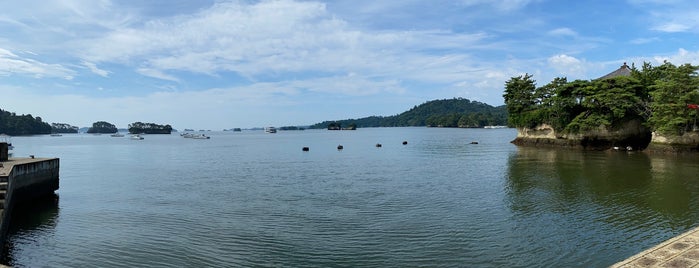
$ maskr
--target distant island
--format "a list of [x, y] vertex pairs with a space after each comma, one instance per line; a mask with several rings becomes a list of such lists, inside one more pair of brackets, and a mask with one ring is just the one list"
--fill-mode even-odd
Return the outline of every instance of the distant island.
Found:
[[132, 134], [171, 134], [173, 129], [169, 124], [165, 125], [161, 125], [153, 123], [134, 122], [134, 123], [129, 124], [128, 131]]
[[507, 125], [507, 111], [504, 105], [496, 107], [483, 103], [462, 98], [453, 98], [451, 99], [435, 100], [426, 102], [398, 115], [388, 116], [373, 116], [357, 119], [350, 119], [330, 121], [326, 121], [312, 125], [308, 128], [315, 129], [326, 129], [337, 130], [345, 128], [384, 127], [400, 127], [417, 126], [440, 127], [467, 128], [480, 128], [493, 125]]
[[105, 121], [98, 121], [93, 123], [92, 127], [90, 127], [87, 131], [87, 133], [94, 134], [108, 134], [115, 133], [119, 132], [115, 125]]
[[527, 74], [517, 77], [513, 77], [505, 83], [504, 97], [508, 113], [509, 125], [518, 128], [518, 134], [513, 143], [520, 145], [569, 147], [593, 150], [615, 150], [686, 151], [699, 151], [699, 128], [697, 121], [699, 114], [699, 77], [697, 73], [699, 67], [688, 64], [677, 66], [667, 62], [657, 67], [645, 62], [641, 69], [624, 64], [617, 70], [597, 79], [591, 80], [577, 80], [570, 82], [565, 78], [557, 78], [543, 86], [537, 87], [531, 75]]
[[70, 125], [71, 124], [63, 123], [51, 123], [51, 133], [78, 133], [79, 131], [79, 127]]

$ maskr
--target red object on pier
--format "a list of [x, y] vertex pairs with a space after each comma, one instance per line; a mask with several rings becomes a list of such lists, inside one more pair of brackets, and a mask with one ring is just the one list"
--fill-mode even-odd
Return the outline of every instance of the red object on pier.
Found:
[[687, 104], [687, 108], [692, 109], [699, 109], [699, 105], [697, 104]]

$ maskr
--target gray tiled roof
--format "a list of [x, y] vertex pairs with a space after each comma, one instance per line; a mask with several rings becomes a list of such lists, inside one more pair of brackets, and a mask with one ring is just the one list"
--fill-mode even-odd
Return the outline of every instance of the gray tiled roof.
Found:
[[630, 76], [631, 74], [631, 69], [624, 61], [624, 64], [618, 69], [608, 74], [597, 79], [598, 80], [600, 80], [612, 78], [622, 76]]

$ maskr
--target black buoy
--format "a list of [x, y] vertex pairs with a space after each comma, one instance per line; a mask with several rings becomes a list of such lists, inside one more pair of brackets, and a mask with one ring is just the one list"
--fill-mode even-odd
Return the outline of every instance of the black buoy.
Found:
[[409, 143], [407, 141], [403, 141], [402, 143], [403, 145], [407, 145]]
[[382, 144], [378, 143], [376, 145], [377, 149], [378, 148], [382, 147]]
[[304, 147], [303, 146], [302, 151], [309, 151], [309, 147]]
[[337, 148], [338, 150], [342, 150], [343, 148], [343, 146], [342, 145], [338, 145]]

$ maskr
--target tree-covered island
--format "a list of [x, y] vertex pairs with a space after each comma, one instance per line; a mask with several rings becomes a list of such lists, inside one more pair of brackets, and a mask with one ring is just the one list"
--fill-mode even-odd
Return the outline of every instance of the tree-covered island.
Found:
[[63, 123], [52, 123], [51, 126], [51, 132], [54, 133], [78, 133], [79, 127], [70, 125], [71, 124]]
[[47, 134], [51, 134], [51, 126], [47, 123], [42, 121], [42, 117], [34, 117], [30, 114], [24, 115], [18, 115], [13, 112], [10, 112], [0, 109], [0, 134], [4, 134], [13, 136], [18, 135], [26, 135]]
[[94, 134], [109, 134], [118, 132], [118, 130], [115, 125], [105, 121], [98, 121], [93, 123], [92, 127], [90, 127], [87, 131], [87, 133]]
[[699, 130], [697, 124], [699, 97], [699, 78], [697, 74], [699, 67], [688, 64], [677, 66], [667, 62], [657, 67], [645, 62], [639, 70], [634, 66], [630, 67], [625, 64], [619, 69], [596, 80], [577, 80], [569, 82], [566, 78], [557, 78], [545, 85], [537, 87], [532, 75], [527, 74], [517, 77], [513, 77], [505, 83], [504, 97], [507, 108], [509, 125], [518, 128], [518, 134], [513, 143], [520, 145], [547, 145], [599, 150], [614, 149], [680, 151], [699, 151]]
[[149, 134], [171, 134], [173, 128], [169, 124], [165, 125], [161, 125], [153, 123], [134, 122], [134, 123], [129, 124], [128, 129], [129, 133], [134, 134], [142, 134], [140, 133]]
[[506, 125], [507, 121], [507, 113], [504, 106], [494, 107], [487, 104], [462, 98], [453, 98], [451, 99], [435, 100], [426, 102], [398, 115], [388, 116], [373, 116], [357, 119], [351, 119], [330, 121], [326, 121], [312, 125], [310, 128], [315, 129], [327, 129], [331, 130], [352, 129], [368, 127], [400, 127], [417, 126], [440, 127], [479, 128], [491, 125]]

